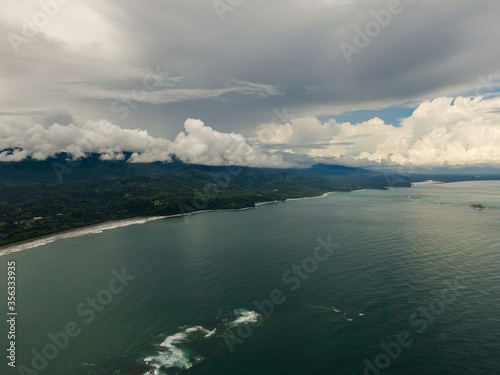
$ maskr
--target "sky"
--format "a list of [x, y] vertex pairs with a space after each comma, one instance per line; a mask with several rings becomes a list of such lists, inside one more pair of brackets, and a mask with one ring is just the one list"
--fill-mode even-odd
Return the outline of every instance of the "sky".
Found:
[[321, 162], [366, 167], [500, 167], [500, 2], [496, 0], [467, 1], [463, 0], [168, 0], [123, 1], [69, 0], [4, 0], [0, 17], [0, 161], [19, 161], [29, 157], [42, 160], [64, 151], [76, 158], [99, 152], [103, 160], [123, 160], [125, 151], [134, 152], [130, 162], [169, 161], [174, 156], [188, 163], [261, 167], [299, 167]]

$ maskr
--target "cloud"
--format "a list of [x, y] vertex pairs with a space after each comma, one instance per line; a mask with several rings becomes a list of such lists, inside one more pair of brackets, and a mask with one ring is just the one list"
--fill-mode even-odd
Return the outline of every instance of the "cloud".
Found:
[[230, 94], [235, 94], [266, 98], [284, 94], [279, 88], [272, 85], [260, 84], [245, 81], [235, 80], [230, 80], [226, 87], [209, 89], [201, 88], [189, 88], [169, 87], [179, 84], [183, 77], [166, 77], [167, 73], [160, 77], [154, 77], [149, 73], [145, 73], [144, 77], [153, 79], [153, 81], [145, 84], [137, 85], [131, 89], [121, 89], [104, 87], [82, 83], [73, 83], [65, 85], [66, 92], [74, 97], [98, 100], [105, 100], [112, 101], [121, 100], [122, 102], [131, 101], [153, 104], [157, 105], [204, 99], [215, 99], [222, 98]]
[[173, 143], [173, 152], [182, 160], [189, 163], [211, 165], [230, 165], [232, 164], [256, 167], [261, 166], [276, 167], [283, 166], [283, 161], [280, 156], [276, 155], [269, 156], [263, 153], [255, 147], [250, 146], [242, 135], [234, 133], [221, 133], [204, 124], [201, 120], [187, 119], [184, 125], [185, 131], [178, 134]]
[[[323, 122], [313, 116], [292, 119], [285, 123], [263, 123], [255, 129], [256, 144], [250, 144], [243, 135], [233, 132], [220, 132], [196, 119], [187, 119], [184, 123], [184, 129], [172, 141], [164, 138], [151, 136], [146, 130], [124, 129], [106, 120], [87, 122], [81, 125], [71, 123], [63, 124], [56, 122], [49, 125], [38, 123], [30, 126], [11, 121], [0, 123], [0, 157], [0, 161], [18, 161], [30, 157], [39, 160], [44, 160], [61, 152], [69, 153], [74, 158], [84, 157], [90, 153], [99, 153], [102, 160], [121, 160], [125, 158], [124, 152], [132, 153], [130, 162], [172, 161], [172, 155], [187, 163], [210, 165], [235, 165], [255, 167], [279, 167], [308, 166], [318, 162], [345, 164], [356, 166], [400, 166], [431, 167], [454, 166], [500, 166], [500, 98], [459, 98], [443, 97], [421, 103], [411, 116], [403, 119], [396, 125], [388, 124], [376, 117], [364, 122], [353, 124], [348, 122], [340, 123], [333, 119]], [[46, 121], [57, 118], [68, 122], [73, 119], [69, 113], [62, 111], [39, 117]]]
[[[217, 124], [220, 129], [241, 133], [272, 117], [273, 109], [287, 106], [291, 112], [303, 117], [334, 115], [346, 110], [363, 110], [418, 103], [428, 98], [443, 96], [471, 95], [483, 87], [483, 77], [498, 77], [499, 30], [496, 26], [500, 11], [500, 2], [493, 0], [474, 2], [464, 0], [418, 1], [400, 0], [404, 11], [392, 17], [390, 22], [348, 64], [339, 46], [342, 42], [354, 44], [357, 26], [361, 29], [374, 20], [373, 13], [387, 8], [388, 0], [265, 0], [246, 1], [226, 12], [222, 23], [211, 1], [193, 3], [182, 0], [140, 2], [125, 0], [118, 3], [91, 0], [61, 4], [34, 36], [26, 38], [27, 23], [43, 11], [42, 3], [5, 0], [4, 11], [0, 18], [0, 34], [5, 35], [0, 47], [0, 111], [67, 110], [81, 123], [93, 118], [111, 118], [114, 123], [121, 117], [110, 108], [113, 101], [129, 96], [136, 86], [140, 86], [147, 66], [159, 66], [172, 77], [184, 77], [172, 86], [159, 86], [134, 100], [144, 104], [119, 124], [132, 129], [139, 120], [143, 128], [169, 138], [178, 134], [186, 117], [198, 117]], [[12, 33], [26, 39], [16, 53], [8, 38]], [[488, 87], [479, 94], [487, 95]]]
[[99, 153], [102, 160], [121, 160], [125, 158], [124, 152], [131, 152], [130, 162], [140, 162], [171, 161], [173, 154], [186, 163], [209, 165], [235, 165], [257, 167], [273, 167], [286, 166], [280, 155], [269, 155], [255, 147], [249, 145], [242, 135], [234, 133], [221, 133], [204, 124], [201, 120], [187, 119], [184, 125], [185, 131], [179, 133], [173, 142], [164, 138], [150, 136], [146, 130], [124, 129], [105, 120], [88, 122], [80, 126], [72, 123], [65, 125], [54, 123], [48, 127], [38, 124], [28, 126], [15, 123], [0, 123], [0, 157], [0, 161], [19, 161], [29, 157], [38, 160], [43, 160], [62, 152], [70, 154], [74, 159], [84, 157], [91, 153]]
[[[119, 3], [92, 0], [76, 2], [55, 2], [57, 9], [47, 10], [46, 2], [25, 2], [6, 0], [0, 18], [0, 34], [4, 35], [0, 48], [0, 122], [39, 124], [48, 129], [54, 124], [82, 126], [90, 119], [107, 119], [125, 128], [139, 128], [166, 139], [174, 139], [181, 130], [185, 118], [201, 118], [224, 133], [249, 134], [257, 124], [270, 121], [277, 109], [285, 107], [295, 115], [293, 122], [270, 125], [259, 131], [267, 151], [273, 144], [276, 156], [285, 149], [284, 160], [294, 153], [296, 159], [305, 152], [311, 157], [343, 157], [354, 163], [435, 163], [419, 154], [424, 146], [416, 141], [418, 130], [405, 128], [410, 135], [405, 139], [399, 124], [389, 125], [376, 118], [359, 125], [322, 120], [349, 111], [414, 108], [427, 99], [465, 95], [491, 97], [500, 96], [500, 72], [498, 63], [500, 2], [496, 0], [471, 1], [461, 0], [422, 1], [401, 0], [402, 11], [392, 16], [348, 63], [340, 47], [344, 43], [354, 44], [359, 39], [358, 30], [366, 30], [388, 6], [388, 0], [257, 0], [231, 4], [222, 23], [212, 1], [199, 2], [151, 0], [147, 2], [124, 0]], [[454, 151], [425, 140], [437, 162], [485, 160], [492, 152], [456, 135]], [[14, 33], [21, 38], [16, 49], [12, 42]], [[391, 144], [385, 141], [393, 138], [401, 144]], [[51, 13], [44, 22], [42, 12]], [[147, 155], [144, 150], [137, 150], [138, 155]], [[402, 142], [409, 148], [403, 151]]]
[[11, 149], [18, 149], [13, 153], [6, 151], [0, 153], [0, 161], [17, 161], [28, 155], [37, 160], [43, 160], [62, 152], [70, 154], [75, 158], [85, 157], [89, 153], [96, 153], [101, 154], [101, 160], [123, 159], [123, 151], [135, 152], [146, 155], [154, 153], [166, 160], [170, 160], [170, 141], [160, 138], [155, 138], [149, 135], [147, 131], [124, 129], [105, 120], [99, 121], [90, 121], [81, 126], [73, 124], [63, 125], [55, 123], [47, 127], [40, 124], [29, 126], [17, 124], [0, 124], [0, 150]]
[[346, 123], [338, 123], [333, 119], [324, 123], [313, 117], [295, 119], [285, 124], [272, 123], [259, 125], [255, 132], [259, 143], [269, 148], [282, 149], [286, 146], [293, 151], [300, 151], [313, 158], [333, 158], [340, 163], [363, 166], [472, 166], [493, 165], [500, 166], [500, 135], [500, 98], [485, 99], [478, 97], [473, 99], [461, 97], [455, 99], [448, 97], [441, 97], [421, 104], [410, 117], [403, 119], [398, 126], [388, 124], [378, 118], [356, 124]]

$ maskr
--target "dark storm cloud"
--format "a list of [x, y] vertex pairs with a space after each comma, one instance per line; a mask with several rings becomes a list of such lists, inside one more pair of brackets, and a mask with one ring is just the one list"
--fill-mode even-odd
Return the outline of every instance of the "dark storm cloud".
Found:
[[[349, 64], [339, 46], [344, 42], [355, 46], [356, 26], [365, 31], [367, 24], [375, 20], [372, 12], [384, 12], [392, 1], [245, 1], [225, 9], [222, 22], [212, 1], [123, 1], [119, 3], [73, 2], [60, 6], [60, 11], [26, 43], [19, 44], [19, 53], [15, 54], [10, 42], [2, 46], [2, 65], [8, 76], [16, 79], [20, 87], [13, 96], [27, 95], [25, 105], [56, 105], [47, 98], [36, 98], [44, 90], [51, 89], [54, 102], [60, 96], [75, 105], [84, 102], [89, 108], [79, 114], [99, 112], [117, 95], [131, 90], [142, 81], [145, 68], [158, 66], [171, 77], [184, 77], [172, 87], [150, 101], [157, 106], [183, 100], [210, 101], [211, 106], [203, 112], [218, 111], [218, 101], [230, 101], [259, 113], [261, 120], [266, 121], [272, 109], [285, 103], [298, 114], [318, 114], [340, 112], [343, 108], [356, 109], [385, 106], [397, 103], [416, 103], [427, 97], [474, 89], [480, 76], [497, 72], [499, 43], [497, 23], [500, 7], [498, 1], [442, 1], [438, 2], [401, 0], [397, 14], [392, 14], [390, 20], [359, 54], [354, 54]], [[238, 82], [274, 87], [279, 97], [264, 103], [230, 88], [232, 83]], [[2, 33], [16, 32], [22, 37], [22, 20], [13, 16], [4, 18]], [[72, 25], [73, 12], [80, 11], [86, 22]], [[35, 7], [16, 13], [30, 19], [39, 8]], [[249, 125], [235, 112], [233, 123], [237, 126]], [[32, 94], [20, 89], [34, 88]]]

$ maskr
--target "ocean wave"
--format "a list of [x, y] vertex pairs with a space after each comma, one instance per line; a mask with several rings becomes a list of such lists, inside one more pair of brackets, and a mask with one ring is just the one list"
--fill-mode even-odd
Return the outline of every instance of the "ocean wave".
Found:
[[156, 370], [165, 369], [163, 370], [174, 369], [185, 370], [191, 368], [196, 363], [200, 362], [205, 358], [201, 355], [197, 355], [187, 348], [189, 342], [198, 341], [206, 337], [210, 337], [213, 331], [211, 331], [201, 326], [194, 326], [169, 336], [160, 344], [157, 353], [144, 359], [147, 366]]
[[229, 319], [223, 319], [215, 328], [211, 330], [199, 325], [187, 328], [181, 327], [180, 331], [165, 338], [161, 344], [157, 345], [157, 349], [156, 353], [143, 359], [145, 365], [156, 374], [171, 371], [180, 371], [189, 369], [195, 364], [204, 360], [206, 355], [210, 356], [210, 350], [205, 348], [208, 352], [199, 353], [200, 343], [213, 337], [221, 337], [224, 332], [231, 331], [241, 325], [256, 322], [263, 317], [255, 311], [240, 308], [232, 310]]
[[216, 328], [214, 329], [211, 331], [210, 330], [207, 334], [206, 333], [204, 337], [207, 338], [212, 336], [216, 333], [217, 329]]
[[241, 324], [255, 323], [256, 322], [261, 318], [260, 314], [254, 311], [248, 310], [241, 308], [233, 310], [235, 315], [236, 315], [236, 319], [230, 322], [229, 325], [231, 327], [235, 327]]

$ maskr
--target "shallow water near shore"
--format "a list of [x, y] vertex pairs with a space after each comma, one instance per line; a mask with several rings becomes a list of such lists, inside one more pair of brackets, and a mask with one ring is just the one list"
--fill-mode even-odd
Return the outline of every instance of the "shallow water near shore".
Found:
[[[272, 203], [249, 210], [208, 212], [190, 216], [188, 222], [182, 217], [167, 218], [56, 241], [0, 257], [1, 274], [5, 276], [8, 262], [16, 261], [17, 287], [16, 370], [6, 366], [2, 358], [1, 374], [18, 374], [19, 366], [40, 365], [40, 374], [163, 374], [388, 374], [496, 374], [500, 366], [500, 246], [498, 231], [500, 220], [500, 181], [476, 181], [447, 184], [416, 184], [410, 189], [371, 190], [331, 194], [321, 198]], [[0, 295], [4, 317], [7, 308], [6, 282], [1, 283]], [[2, 323], [0, 344], [7, 350], [7, 326]], [[471, 209], [473, 203], [483, 203], [488, 209]], [[57, 348], [50, 337], [62, 340]], [[69, 323], [73, 336], [65, 335]]]

